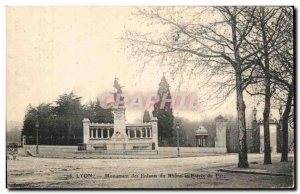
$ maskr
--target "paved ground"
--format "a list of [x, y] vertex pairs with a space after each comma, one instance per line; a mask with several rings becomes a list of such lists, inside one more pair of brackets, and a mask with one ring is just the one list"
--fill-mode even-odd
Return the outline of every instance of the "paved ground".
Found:
[[[154, 159], [173, 158], [177, 158], [177, 153], [169, 152], [159, 152], [158, 154], [154, 153], [150, 154], [125, 154], [127, 155], [121, 154], [111, 154], [91, 153], [73, 153], [59, 154], [55, 153], [47, 154], [40, 154], [36, 155], [34, 152], [30, 155], [35, 156], [42, 158], [51, 158], [72, 159]], [[214, 156], [227, 155], [225, 154], [205, 153], [181, 153], [180, 157], [199, 157]]]
[[277, 161], [273, 162], [273, 164], [271, 165], [263, 165], [262, 163], [256, 164], [251, 164], [251, 166], [250, 167], [246, 169], [238, 168], [235, 166], [231, 166], [219, 169], [219, 171], [225, 172], [238, 173], [254, 174], [259, 175], [263, 175], [282, 176], [293, 176], [293, 173], [291, 173], [293, 170], [293, 158], [290, 158], [290, 160], [291, 161], [282, 163]]
[[[293, 177], [281, 176], [275, 176], [248, 174], [219, 172], [219, 168], [234, 168], [237, 163], [237, 154], [229, 154], [225, 155], [179, 158], [147, 159], [63, 159], [24, 157], [19, 157], [17, 161], [7, 160], [7, 183], [9, 188], [93, 188], [183, 188], [282, 188], [291, 187], [293, 184]], [[293, 167], [293, 162], [288, 162], [283, 165], [279, 163], [280, 155], [275, 155], [273, 158], [273, 165], [280, 171], [291, 174]], [[249, 154], [249, 158], [250, 166], [254, 161], [259, 163], [251, 165], [257, 167], [272, 169], [271, 165], [262, 165], [263, 155], [259, 154]]]

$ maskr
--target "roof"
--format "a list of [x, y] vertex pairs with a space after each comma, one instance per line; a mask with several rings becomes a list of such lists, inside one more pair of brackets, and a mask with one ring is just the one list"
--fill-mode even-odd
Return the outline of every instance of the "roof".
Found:
[[220, 122], [221, 121], [226, 121], [228, 120], [224, 118], [224, 117], [220, 115], [216, 117], [215, 120], [215, 121], [219, 122], [218, 121]]
[[200, 127], [196, 130], [195, 134], [196, 136], [199, 135], [208, 135], [208, 131], [206, 130], [204, 126], [198, 126]]

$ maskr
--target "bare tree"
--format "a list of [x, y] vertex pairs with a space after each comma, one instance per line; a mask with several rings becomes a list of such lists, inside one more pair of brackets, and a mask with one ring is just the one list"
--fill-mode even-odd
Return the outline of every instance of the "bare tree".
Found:
[[[236, 91], [239, 135], [239, 158], [238, 167], [245, 168], [249, 167], [247, 155], [245, 111], [246, 107], [244, 101], [243, 92], [247, 86], [251, 83], [251, 78], [256, 65], [252, 62], [259, 51], [253, 51], [249, 49], [245, 38], [250, 34], [254, 25], [253, 16], [255, 11], [255, 7], [216, 7], [214, 8], [159, 8], [137, 9], [134, 16], [148, 20], [150, 25], [160, 24], [165, 31], [159, 34], [152, 32], [143, 33], [135, 31], [126, 31], [124, 39], [128, 44], [132, 55], [138, 59], [144, 62], [143, 67], [150, 64], [157, 63], [161, 65], [167, 65], [178, 74], [184, 71], [190, 74], [199, 74], [204, 72], [212, 76], [218, 77], [222, 76], [226, 78], [222, 80], [224, 82], [218, 82], [218, 94], [221, 89], [227, 88], [226, 94]], [[208, 12], [213, 14], [212, 21], [204, 22], [202, 17], [204, 12]], [[184, 18], [187, 14], [189, 16]]]
[[[255, 18], [257, 22], [255, 34], [257, 42], [251, 43], [251, 41], [247, 42], [254, 47], [254, 50], [261, 50], [257, 55], [260, 67], [263, 73], [263, 85], [264, 107], [263, 115], [264, 123], [264, 164], [272, 164], [271, 157], [270, 134], [269, 125], [270, 112], [271, 102], [271, 84], [270, 65], [270, 61], [274, 50], [271, 46], [271, 42], [276, 40], [278, 34], [276, 30], [280, 25], [278, 21], [273, 21], [277, 11], [277, 8], [269, 8], [261, 7], [256, 11]], [[277, 23], [274, 26], [269, 24], [275, 22]]]
[[280, 35], [281, 33], [280, 39], [283, 43], [281, 47], [276, 44], [271, 45], [276, 48], [275, 56], [274, 67], [271, 71], [271, 75], [276, 83], [276, 89], [275, 98], [279, 104], [284, 106], [284, 109], [282, 117], [282, 147], [281, 151], [282, 153], [281, 157], [281, 161], [284, 162], [288, 161], [288, 136], [289, 120], [292, 124], [294, 119], [293, 106], [295, 105], [294, 100], [295, 75], [294, 74], [294, 40], [293, 42], [294, 33], [293, 35], [294, 29], [293, 23], [294, 13], [292, 7], [285, 7], [281, 9], [283, 20], [283, 24], [279, 30]]
[[[271, 103], [271, 98], [274, 94], [275, 102], [281, 97], [279, 96], [285, 95], [285, 90], [289, 94], [292, 82], [291, 78], [293, 74], [292, 64], [286, 64], [287, 57], [289, 58], [288, 63], [292, 62], [292, 56], [286, 56], [291, 53], [285, 53], [292, 50], [292, 38], [291, 34], [287, 34], [283, 32], [292, 32], [292, 19], [286, 16], [287, 12], [292, 9], [288, 7], [260, 7], [255, 13], [255, 20], [257, 24], [252, 32], [252, 34], [247, 37], [248, 41], [247, 42], [254, 51], [257, 50], [261, 51], [256, 54], [259, 67], [255, 70], [255, 74], [252, 79], [254, 85], [251, 87], [252, 91], [246, 90], [250, 95], [260, 95], [264, 96], [264, 110], [263, 114], [264, 120], [264, 164], [271, 164], [271, 152], [270, 141], [269, 122]], [[284, 99], [280, 98], [288, 104], [288, 99], [292, 98], [293, 94], [290, 94], [290, 98]], [[288, 136], [285, 131], [282, 136]], [[288, 77], [289, 81], [285, 81]]]

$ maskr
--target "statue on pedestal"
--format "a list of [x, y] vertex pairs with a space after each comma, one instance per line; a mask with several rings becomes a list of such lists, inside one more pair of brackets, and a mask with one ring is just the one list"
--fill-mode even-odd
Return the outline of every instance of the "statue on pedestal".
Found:
[[117, 90], [116, 91], [114, 94], [114, 101], [116, 106], [117, 96], [119, 96], [120, 100], [118, 103], [118, 105], [123, 106], [124, 106], [124, 97], [122, 95], [122, 88], [124, 87], [119, 84], [119, 79], [117, 78], [114, 79], [114, 83], [113, 87]]
[[113, 111], [114, 119], [114, 132], [111, 138], [111, 142], [107, 145], [107, 149], [114, 149], [123, 150], [127, 148], [125, 147], [126, 148], [123, 147], [127, 141], [128, 139], [126, 132], [125, 115], [124, 98], [122, 95], [122, 90], [123, 86], [120, 85], [119, 82], [118, 78], [115, 78], [113, 87], [115, 88], [114, 95], [115, 106], [112, 111]]

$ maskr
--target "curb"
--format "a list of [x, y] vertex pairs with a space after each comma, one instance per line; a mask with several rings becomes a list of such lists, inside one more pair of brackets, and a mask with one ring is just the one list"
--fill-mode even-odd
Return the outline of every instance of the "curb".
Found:
[[276, 173], [260, 172], [250, 171], [238, 170], [224, 169], [220, 169], [217, 171], [222, 172], [236, 173], [249, 174], [263, 175], [276, 176], [282, 176], [293, 177], [292, 175], [283, 173]]
[[34, 154], [30, 151], [28, 149], [26, 153], [30, 156], [32, 157], [36, 157], [38, 156]]

